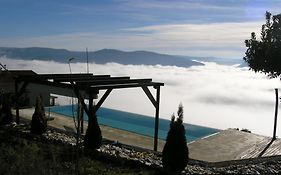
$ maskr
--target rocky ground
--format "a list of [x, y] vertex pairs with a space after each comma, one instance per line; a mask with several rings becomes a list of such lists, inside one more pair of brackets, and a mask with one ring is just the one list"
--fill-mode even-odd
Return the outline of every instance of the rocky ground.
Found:
[[[281, 174], [281, 156], [276, 156], [274, 157], [253, 159], [238, 161], [231, 161], [219, 163], [210, 163], [194, 160], [190, 160], [186, 168], [181, 174], [275, 174]], [[97, 150], [94, 156], [107, 161], [115, 162], [120, 164], [134, 166], [141, 166], [148, 169], [154, 169], [159, 170], [161, 173], [162, 171], [161, 153], [137, 148], [106, 140], [105, 140], [101, 148]], [[55, 129], [48, 129], [48, 131], [41, 136], [34, 135], [30, 134], [29, 130], [27, 125], [14, 125], [8, 127], [14, 127], [13, 132], [18, 136], [33, 140], [38, 141], [45, 143], [63, 144], [70, 145], [74, 147], [76, 146], [76, 142], [75, 135], [68, 133]]]

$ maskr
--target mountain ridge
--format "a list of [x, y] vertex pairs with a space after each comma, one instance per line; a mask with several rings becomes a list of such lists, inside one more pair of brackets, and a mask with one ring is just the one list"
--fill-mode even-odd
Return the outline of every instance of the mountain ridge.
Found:
[[[89, 62], [94, 62], [98, 64], [104, 64], [112, 62], [126, 65], [130, 64], [135, 65], [152, 65], [175, 66], [182, 67], [199, 66], [205, 64], [176, 56], [165, 54], [161, 54], [153, 52], [145, 51], [135, 51], [127, 52], [114, 49], [102, 49], [100, 50], [88, 52]], [[51, 60], [64, 63], [67, 63], [69, 58], [75, 58], [72, 62], [86, 62], [86, 53], [81, 51], [71, 51], [64, 49], [59, 49], [36, 47], [20, 48], [4, 47], [0, 47], [0, 57], [5, 56], [8, 58], [15, 59], [34, 60], [32, 59], [40, 60], [44, 60], [46, 61]]]
[[[89, 62], [93, 62], [97, 64], [116, 63], [127, 65], [152, 65], [175, 66], [181, 67], [202, 66], [205, 64], [201, 62], [214, 62], [218, 64], [227, 65], [233, 65], [238, 64], [243, 65], [242, 58], [241, 60], [235, 59], [228, 59], [208, 57], [198, 57], [186, 56], [163, 54], [150, 51], [141, 50], [133, 51], [120, 51], [122, 50], [104, 48], [96, 51], [92, 51], [88, 52]], [[5, 56], [12, 59], [37, 60], [41, 60], [48, 61], [50, 60], [63, 63], [67, 63], [70, 58], [75, 58], [72, 62], [86, 62], [86, 52], [78, 51], [72, 51], [65, 49], [60, 49], [40, 47], [29, 47], [25, 48], [9, 47], [0, 47], [0, 57]]]

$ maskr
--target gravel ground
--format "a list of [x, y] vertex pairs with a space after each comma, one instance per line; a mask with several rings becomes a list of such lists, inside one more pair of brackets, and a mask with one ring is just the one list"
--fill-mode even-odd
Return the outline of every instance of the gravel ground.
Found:
[[[230, 161], [223, 163], [211, 163], [194, 160], [190, 160], [185, 170], [180, 174], [281, 174], [281, 156], [275, 156], [273, 157], [263, 158], [259, 158], [237, 161]], [[161, 153], [147, 150], [126, 145], [121, 144], [106, 140], [101, 147], [97, 152], [101, 157], [109, 159], [112, 161], [120, 162], [121, 159], [123, 163], [132, 165], [133, 164], [140, 166], [146, 167], [150, 169], [157, 169], [161, 170], [162, 166]], [[60, 144], [64, 144], [74, 146], [76, 145], [75, 135], [71, 134], [55, 129], [48, 129], [48, 131], [41, 136], [31, 135], [27, 125], [12, 125], [14, 126], [9, 126], [9, 128], [13, 127], [13, 131], [19, 136], [29, 139], [49, 143]]]

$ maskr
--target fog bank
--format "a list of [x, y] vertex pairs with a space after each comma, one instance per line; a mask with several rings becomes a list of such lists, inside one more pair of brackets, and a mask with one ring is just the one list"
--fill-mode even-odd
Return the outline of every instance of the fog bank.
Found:
[[[160, 112], [161, 118], [169, 119], [172, 113], [176, 112], [180, 102], [182, 102], [184, 109], [184, 122], [222, 129], [231, 128], [246, 128], [255, 133], [266, 135], [272, 135], [275, 101], [274, 88], [280, 88], [281, 83], [279, 79], [269, 79], [263, 74], [255, 73], [245, 68], [239, 68], [235, 66], [224, 66], [206, 62], [204, 66], [198, 66], [187, 68], [182, 68], [171, 66], [166, 66], [122, 65], [113, 63], [109, 63], [104, 65], [99, 65], [92, 63], [89, 65], [90, 71], [96, 74], [109, 74], [113, 76], [129, 76], [132, 78], [151, 78], [156, 82], [162, 82], [166, 84], [161, 89], [161, 95]], [[141, 88], [135, 88], [133, 89], [122, 89], [113, 91], [103, 105], [105, 107], [153, 116], [155, 111], [151, 103]], [[35, 60], [31, 61], [17, 60], [1, 57], [0, 62], [6, 64], [8, 69], [30, 69], [38, 73], [69, 73], [69, 65], [50, 61], [48, 62]], [[71, 68], [73, 73], [86, 73], [86, 63], [72, 63]], [[70, 100], [60, 100], [60, 103], [68, 103]], [[281, 133], [281, 129], [278, 128], [277, 136]], [[101, 91], [99, 96], [105, 93]], [[151, 89], [155, 95], [155, 90]]]

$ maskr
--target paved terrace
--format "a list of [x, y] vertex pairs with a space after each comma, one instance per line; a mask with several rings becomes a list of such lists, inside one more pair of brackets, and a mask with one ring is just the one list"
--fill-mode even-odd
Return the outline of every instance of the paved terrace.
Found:
[[[103, 137], [110, 140], [115, 141], [117, 141], [124, 144], [131, 145], [151, 150], [153, 150], [154, 142], [154, 138], [152, 137], [145, 136], [119, 129], [108, 127], [109, 126], [100, 125]], [[54, 117], [54, 120], [48, 121], [48, 126], [54, 127], [59, 129], [66, 130], [64, 131], [76, 132], [75, 129], [74, 123], [72, 118], [66, 117], [62, 115], [51, 113], [51, 117]], [[31, 121], [33, 113], [34, 113], [34, 108], [31, 108], [27, 109], [21, 109], [20, 112], [20, 117], [26, 120], [30, 120]], [[158, 139], [158, 150], [162, 152], [163, 146], [164, 148], [165, 141]], [[84, 122], [84, 134], [86, 131], [88, 122]], [[45, 111], [47, 118], [48, 116], [48, 111]], [[12, 112], [15, 113], [15, 111]]]
[[251, 133], [244, 132], [233, 129], [229, 129], [220, 132], [211, 136], [194, 142], [189, 144], [188, 145], [190, 152], [190, 158], [211, 162], [215, 162], [233, 160], [246, 159], [250, 158], [263, 157], [277, 155], [281, 155], [281, 139], [276, 139], [273, 143], [270, 137], [263, 136]]

